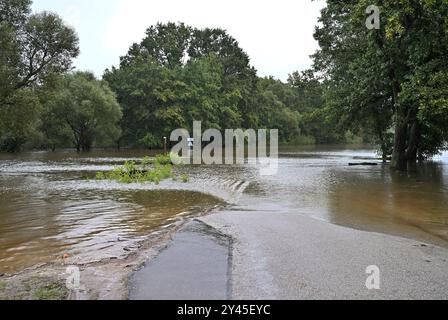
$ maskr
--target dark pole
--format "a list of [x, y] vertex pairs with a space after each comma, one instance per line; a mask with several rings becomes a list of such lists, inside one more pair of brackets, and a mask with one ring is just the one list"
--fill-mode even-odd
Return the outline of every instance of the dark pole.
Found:
[[167, 137], [162, 138], [164, 139], [164, 154], [166, 157], [167, 153]]

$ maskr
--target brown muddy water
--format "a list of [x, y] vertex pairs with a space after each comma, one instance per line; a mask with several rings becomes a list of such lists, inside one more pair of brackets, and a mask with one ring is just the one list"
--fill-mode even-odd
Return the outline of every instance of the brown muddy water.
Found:
[[152, 232], [161, 230], [173, 223], [193, 217], [217, 206], [228, 204], [235, 210], [265, 211], [270, 210], [284, 214], [302, 214], [333, 223], [364, 230], [388, 233], [425, 241], [448, 247], [448, 153], [444, 154], [427, 163], [418, 165], [407, 173], [392, 173], [387, 165], [371, 167], [348, 167], [349, 162], [377, 161], [375, 151], [362, 147], [281, 148], [278, 175], [260, 177], [258, 168], [250, 165], [228, 166], [185, 166], [176, 170], [190, 175], [190, 183], [166, 181], [157, 186], [150, 184], [122, 184], [92, 179], [97, 171], [109, 170], [127, 160], [137, 160], [148, 154], [143, 151], [97, 151], [87, 154], [78, 154], [71, 152], [40, 152], [15, 155], [0, 155], [0, 274], [15, 272], [38, 263], [57, 261], [66, 253], [77, 262], [89, 262], [112, 257], [120, 258], [133, 249]]

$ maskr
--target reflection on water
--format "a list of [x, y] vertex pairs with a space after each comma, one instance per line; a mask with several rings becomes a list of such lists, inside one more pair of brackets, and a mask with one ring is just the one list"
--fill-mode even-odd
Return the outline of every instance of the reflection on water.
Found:
[[376, 167], [349, 167], [347, 163], [377, 158], [373, 151], [361, 149], [321, 148], [288, 148], [281, 150], [278, 175], [263, 177], [259, 175], [258, 168], [249, 165], [227, 166], [187, 166], [177, 169], [190, 175], [190, 182], [186, 184], [174, 181], [166, 181], [157, 186], [149, 184], [133, 184], [125, 185], [114, 182], [89, 180], [98, 170], [108, 170], [127, 160], [137, 160], [148, 154], [144, 151], [96, 152], [86, 155], [69, 152], [43, 153], [28, 153], [17, 155], [0, 155], [0, 273], [11, 272], [41, 262], [54, 261], [66, 252], [77, 261], [84, 262], [110, 257], [120, 257], [137, 246], [149, 234], [183, 218], [190, 217], [225, 202], [232, 204], [236, 210], [265, 211], [278, 212], [280, 220], [283, 214], [302, 214], [333, 223], [371, 231], [385, 232], [431, 242], [448, 247], [448, 158], [447, 153], [430, 163], [418, 165], [409, 173], [393, 173], [379, 161]]
[[361, 226], [369, 230], [377, 230], [398, 235], [415, 236], [421, 239], [447, 246], [448, 242], [448, 192], [447, 188], [448, 176], [444, 170], [445, 166], [440, 163], [428, 163], [417, 166], [408, 173], [391, 172], [386, 166], [377, 170], [347, 172], [341, 177], [341, 172], [334, 173], [340, 182], [332, 188], [329, 195], [328, 210], [330, 221], [339, 224], [357, 227]]
[[[407, 173], [394, 172], [377, 160], [375, 152], [368, 150], [346, 150], [324, 149], [304, 150], [290, 149], [281, 153], [279, 173], [275, 176], [265, 178], [258, 182], [258, 186], [265, 190], [264, 200], [273, 199], [278, 205], [276, 209], [288, 213], [298, 213], [307, 215], [336, 224], [371, 231], [381, 232], [413, 238], [448, 247], [448, 154], [446, 153], [430, 162], [416, 165]], [[378, 166], [369, 166], [349, 167], [348, 162], [362, 162], [366, 159], [378, 162]], [[253, 202], [248, 200], [248, 205], [252, 206]]]

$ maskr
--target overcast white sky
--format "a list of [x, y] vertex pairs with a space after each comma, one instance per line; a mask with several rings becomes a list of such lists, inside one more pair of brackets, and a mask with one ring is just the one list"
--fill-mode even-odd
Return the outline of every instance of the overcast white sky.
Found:
[[240, 45], [250, 56], [252, 65], [257, 69], [260, 76], [271, 75], [285, 81], [289, 73], [296, 70], [304, 70], [311, 65], [310, 55], [318, 48], [312, 36], [321, 9], [325, 4], [325, 0], [270, 0], [119, 0], [34, 0], [33, 9], [37, 11], [46, 10], [57, 12], [70, 24], [76, 28], [80, 38], [81, 56], [74, 62], [78, 69], [94, 71], [100, 77], [105, 69], [118, 64], [119, 57], [125, 54], [133, 42], [140, 42], [147, 27], [158, 22], [182, 22], [197, 27], [220, 27], [225, 29], [239, 41]]

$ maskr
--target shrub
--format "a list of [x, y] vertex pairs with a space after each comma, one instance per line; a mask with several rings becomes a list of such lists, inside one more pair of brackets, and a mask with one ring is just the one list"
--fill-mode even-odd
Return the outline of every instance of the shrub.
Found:
[[189, 182], [189, 178], [188, 175], [184, 174], [181, 175], [181, 180], [184, 184], [185, 183]]
[[135, 183], [150, 182], [158, 184], [162, 181], [173, 176], [172, 170], [174, 165], [166, 161], [166, 156], [157, 156], [155, 162], [154, 168], [150, 168], [152, 161], [147, 157], [144, 158], [139, 165], [133, 161], [127, 161], [122, 167], [117, 167], [111, 171], [107, 172], [99, 172], [95, 175], [97, 180], [114, 180], [123, 183]]

